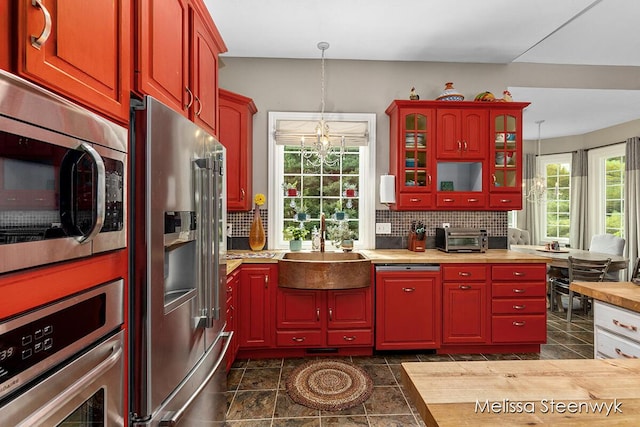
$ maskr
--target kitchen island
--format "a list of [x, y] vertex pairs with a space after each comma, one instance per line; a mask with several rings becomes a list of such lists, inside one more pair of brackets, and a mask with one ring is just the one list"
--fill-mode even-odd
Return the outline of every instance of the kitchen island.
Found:
[[640, 418], [640, 360], [520, 360], [516, 361], [402, 363], [402, 381], [427, 426], [438, 427], [517, 425], [592, 426], [637, 426]]

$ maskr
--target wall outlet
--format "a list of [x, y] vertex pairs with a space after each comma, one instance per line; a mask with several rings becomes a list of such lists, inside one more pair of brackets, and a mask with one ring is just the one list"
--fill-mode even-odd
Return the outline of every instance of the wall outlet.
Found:
[[376, 234], [391, 234], [391, 223], [376, 223]]
[[443, 224], [442, 222], [442, 227], [444, 228], [448, 228], [450, 227], [450, 223], [446, 222], [444, 222]]

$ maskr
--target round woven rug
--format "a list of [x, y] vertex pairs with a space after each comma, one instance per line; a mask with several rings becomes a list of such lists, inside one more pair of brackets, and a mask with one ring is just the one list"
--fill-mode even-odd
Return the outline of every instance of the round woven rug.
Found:
[[310, 408], [332, 411], [347, 409], [362, 403], [369, 398], [373, 390], [373, 382], [369, 375], [360, 367], [349, 362], [334, 360], [315, 360], [303, 364], [294, 369], [286, 381], [286, 389], [288, 394], [295, 402]]

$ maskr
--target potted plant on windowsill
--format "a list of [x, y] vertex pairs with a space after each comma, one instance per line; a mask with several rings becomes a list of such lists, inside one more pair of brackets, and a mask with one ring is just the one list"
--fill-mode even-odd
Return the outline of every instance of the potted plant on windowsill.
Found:
[[348, 222], [342, 221], [336, 225], [328, 227], [327, 234], [329, 238], [333, 243], [333, 245], [341, 249], [346, 252], [353, 250], [353, 238], [355, 233], [351, 230], [350, 230]]
[[308, 230], [306, 228], [298, 226], [291, 225], [286, 227], [284, 231], [284, 238], [289, 241], [290, 251], [300, 251], [302, 248], [302, 240], [308, 234]]
[[302, 202], [300, 206], [300, 207], [296, 209], [295, 220], [302, 222], [307, 221], [308, 216], [307, 213], [306, 208]]
[[342, 205], [342, 200], [338, 200], [338, 202], [335, 208], [334, 215], [334, 219], [338, 221], [342, 221], [346, 219], [346, 214], [343, 210]]
[[297, 182], [289, 183], [283, 182], [282, 187], [284, 191], [284, 195], [288, 197], [297, 197], [298, 195], [297, 186]]

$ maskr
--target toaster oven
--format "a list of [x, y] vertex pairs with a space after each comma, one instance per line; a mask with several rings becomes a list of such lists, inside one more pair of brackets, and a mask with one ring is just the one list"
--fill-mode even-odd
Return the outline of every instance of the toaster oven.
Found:
[[486, 229], [466, 228], [447, 228], [437, 227], [436, 232], [435, 247], [443, 252], [476, 252], [483, 253], [487, 251], [488, 247], [488, 235]]

